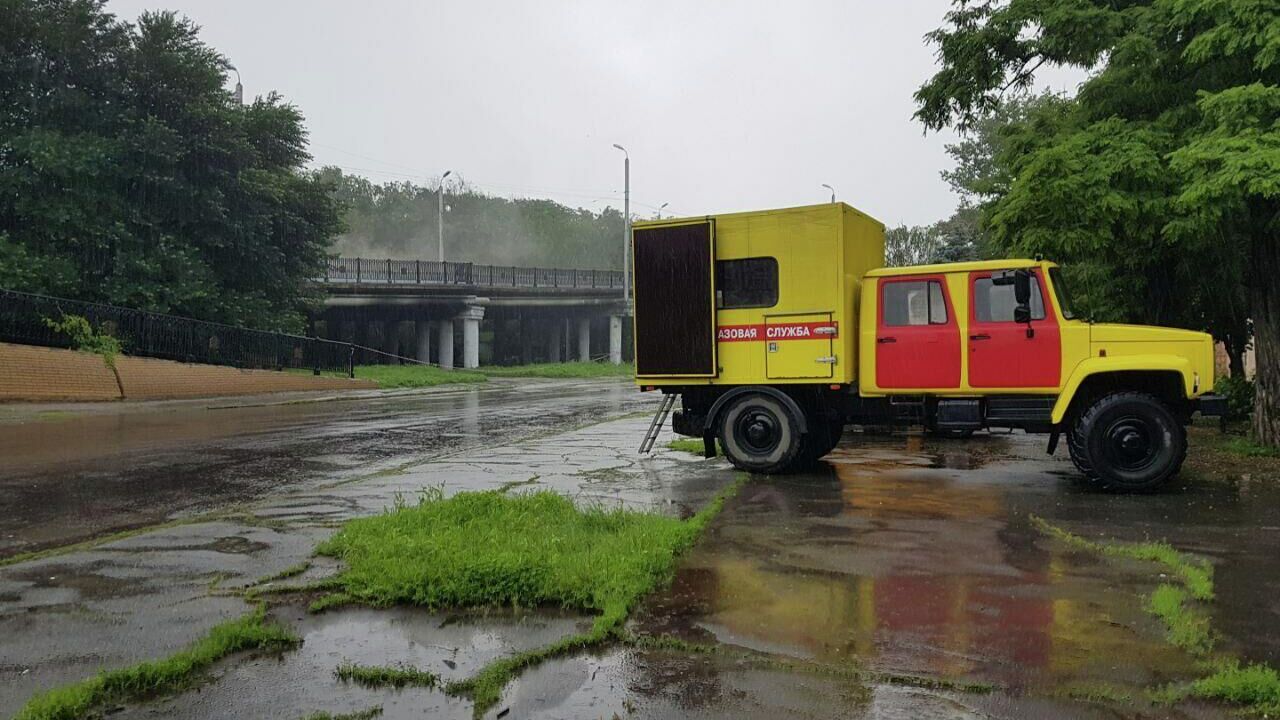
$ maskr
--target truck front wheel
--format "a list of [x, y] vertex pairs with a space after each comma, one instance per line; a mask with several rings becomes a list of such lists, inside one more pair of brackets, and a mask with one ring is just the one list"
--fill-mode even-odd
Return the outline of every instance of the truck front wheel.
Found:
[[1187, 446], [1185, 430], [1165, 405], [1155, 396], [1138, 392], [1116, 392], [1098, 398], [1078, 417], [1068, 437], [1073, 456], [1080, 456], [1076, 466], [1088, 477], [1106, 489], [1130, 492], [1148, 492], [1156, 490], [1177, 474], [1185, 458]]
[[799, 420], [781, 401], [762, 393], [750, 393], [733, 400], [721, 414], [718, 429], [719, 440], [725, 455], [736, 468], [755, 473], [779, 473], [791, 470], [802, 447], [802, 436], [799, 429]]

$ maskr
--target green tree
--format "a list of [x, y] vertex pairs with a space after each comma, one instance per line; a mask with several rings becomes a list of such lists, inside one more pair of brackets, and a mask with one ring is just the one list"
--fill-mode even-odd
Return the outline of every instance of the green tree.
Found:
[[925, 264], [933, 262], [943, 243], [935, 225], [927, 226], [901, 226], [887, 229], [885, 235], [885, 265], [889, 267], [900, 267]]
[[302, 168], [308, 158], [301, 114], [274, 94], [241, 106], [225, 90], [228, 60], [200, 41], [196, 25], [169, 12], [147, 13], [130, 25], [105, 12], [102, 0], [0, 0], [0, 149], [0, 286], [111, 303], [264, 328], [300, 330], [311, 295], [306, 282], [321, 270], [330, 238], [340, 229], [338, 207], [326, 185]]
[[1029, 107], [1023, 116], [1001, 123], [983, 221], [994, 244], [1014, 252], [1036, 252], [1079, 263], [1089, 309], [1099, 313], [1209, 329], [1236, 349], [1244, 346], [1252, 320], [1259, 363], [1254, 431], [1261, 441], [1280, 446], [1280, 134], [1280, 11], [1274, 0], [1014, 0], [957, 1], [944, 26], [929, 36], [938, 46], [942, 69], [917, 92], [918, 117], [930, 129], [953, 125], [967, 132], [998, 113], [1008, 91], [1028, 88], [1042, 64], [1079, 67], [1090, 71], [1077, 96]]
[[[463, 184], [450, 187], [446, 195], [445, 250], [448, 260], [482, 263], [609, 269], [621, 268], [622, 214], [610, 207], [599, 213], [570, 208], [550, 200], [493, 198]], [[426, 187], [407, 182], [376, 184], [360, 176], [348, 175], [334, 167], [326, 167], [321, 173], [335, 188], [335, 195], [346, 207], [346, 231], [337, 240], [333, 251], [350, 256], [435, 259], [438, 246], [438, 187]]]

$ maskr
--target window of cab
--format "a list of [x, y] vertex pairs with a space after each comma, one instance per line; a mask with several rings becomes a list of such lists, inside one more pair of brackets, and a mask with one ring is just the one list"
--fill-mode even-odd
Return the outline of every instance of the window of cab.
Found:
[[908, 280], [906, 281], [889, 281], [882, 284], [883, 325], [890, 326], [946, 325], [948, 321], [947, 310], [940, 280]]
[[[1010, 284], [1004, 285], [995, 285], [991, 277], [981, 277], [973, 281], [973, 298], [974, 318], [979, 322], [1015, 322], [1014, 312], [1017, 305], [1014, 286]], [[1036, 275], [1032, 275], [1030, 279], [1031, 288], [1030, 307], [1032, 320], [1042, 320], [1046, 317], [1043, 295]]]

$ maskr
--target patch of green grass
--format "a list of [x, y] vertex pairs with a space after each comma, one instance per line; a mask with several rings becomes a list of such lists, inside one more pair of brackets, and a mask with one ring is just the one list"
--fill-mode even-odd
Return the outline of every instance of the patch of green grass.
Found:
[[308, 609], [310, 613], [320, 613], [327, 610], [356, 603], [356, 599], [344, 592], [334, 592], [323, 595], [309, 604]]
[[165, 659], [140, 663], [123, 669], [106, 671], [83, 681], [48, 691], [31, 699], [15, 716], [15, 720], [69, 720], [83, 717], [106, 703], [138, 699], [186, 687], [201, 672], [218, 660], [238, 651], [258, 649], [280, 649], [294, 646], [299, 639], [284, 626], [265, 621], [265, 607], [260, 607], [253, 612], [218, 625], [189, 647]]
[[607, 627], [598, 619], [589, 632], [564, 637], [548, 645], [491, 662], [471, 678], [446, 684], [445, 693], [455, 696], [470, 697], [474, 705], [474, 713], [478, 718], [501, 699], [501, 692], [510, 681], [526, 669], [550, 659], [595, 647], [616, 636], [616, 626]]
[[381, 706], [375, 706], [364, 710], [349, 713], [333, 714], [326, 712], [317, 712], [306, 716], [303, 720], [370, 720], [383, 714], [383, 710]]
[[1198, 656], [1207, 655], [1213, 648], [1214, 643], [1211, 631], [1209, 618], [1190, 604], [1187, 592], [1181, 588], [1170, 584], [1160, 584], [1149, 598], [1147, 608], [1150, 613], [1163, 621], [1166, 627], [1166, 636], [1170, 643]]
[[532, 485], [537, 483], [541, 475], [534, 475], [525, 480], [513, 481], [509, 481], [500, 486], [496, 492], [505, 493], [516, 488]]
[[684, 521], [654, 513], [620, 509], [578, 508], [568, 498], [546, 491], [509, 495], [498, 492], [463, 492], [446, 499], [439, 488], [427, 491], [416, 505], [401, 504], [378, 516], [352, 520], [316, 549], [318, 554], [340, 558], [346, 566], [336, 579], [342, 599], [380, 607], [410, 603], [430, 609], [555, 606], [598, 613], [589, 632], [565, 637], [549, 645], [494, 661], [467, 680], [448, 683], [447, 693], [472, 697], [478, 715], [496, 703], [504, 686], [520, 672], [547, 659], [588, 648], [618, 637], [623, 622], [642, 596], [670, 578], [677, 556], [691, 545], [731, 493], [741, 485], [741, 480], [693, 517]]
[[440, 684], [440, 677], [433, 673], [405, 665], [389, 666], [367, 666], [347, 662], [337, 667], [333, 673], [338, 679], [372, 688], [389, 687], [402, 688], [406, 686], [433, 688]]
[[1221, 448], [1226, 451], [1238, 455], [1248, 457], [1266, 457], [1273, 458], [1280, 457], [1280, 448], [1275, 448], [1260, 444], [1248, 437], [1232, 435], [1226, 438], [1221, 444]]
[[1190, 684], [1185, 693], [1195, 697], [1222, 701], [1238, 705], [1253, 713], [1270, 717], [1280, 714], [1280, 673], [1268, 666], [1260, 664], [1243, 666], [1235, 661], [1222, 664], [1214, 673]]
[[[666, 446], [672, 450], [691, 453], [701, 456], [704, 454], [704, 441], [700, 439], [688, 438], [683, 438], [670, 441]], [[716, 446], [717, 455], [721, 454], [718, 442]]]
[[361, 365], [354, 368], [356, 379], [367, 379], [376, 382], [381, 389], [430, 387], [447, 384], [472, 383], [481, 383], [487, 380], [486, 376], [478, 372], [467, 370], [447, 370], [428, 365]]
[[487, 366], [479, 368], [478, 372], [490, 377], [509, 378], [591, 378], [614, 377], [630, 377], [634, 375], [634, 366], [630, 364], [615, 364], [600, 362], [565, 362], [561, 363], [543, 363], [514, 366]]
[[720, 648], [715, 645], [693, 643], [666, 634], [657, 636], [649, 635], [629, 635], [623, 640], [630, 646], [645, 649], [666, 650], [694, 654], [709, 654], [718, 652]]
[[259, 586], [291, 578], [300, 575], [308, 570], [311, 566], [310, 561], [303, 561], [271, 575], [259, 579], [253, 582], [251, 586]]
[[1165, 566], [1169, 573], [1180, 579], [1194, 598], [1203, 601], [1210, 601], [1214, 598], [1213, 567], [1208, 562], [1178, 551], [1166, 543], [1160, 542], [1128, 543], [1096, 541], [1088, 540], [1051, 524], [1037, 516], [1031, 516], [1032, 524], [1042, 532], [1075, 548], [1114, 557], [1121, 557], [1158, 563]]
[[1108, 683], [1094, 682], [1078, 682], [1055, 688], [1048, 694], [1054, 697], [1097, 703], [1115, 703], [1126, 704], [1132, 701], [1132, 696], [1122, 688]]

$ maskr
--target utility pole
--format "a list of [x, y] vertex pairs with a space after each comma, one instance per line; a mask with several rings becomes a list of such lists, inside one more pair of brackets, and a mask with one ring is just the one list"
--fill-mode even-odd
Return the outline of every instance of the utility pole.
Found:
[[438, 196], [438, 258], [439, 262], [443, 263], [445, 258], [444, 251], [443, 218], [444, 208], [445, 180], [451, 173], [451, 169], [442, 175]]
[[630, 287], [629, 274], [631, 231], [631, 218], [629, 208], [629, 154], [623, 146], [616, 143], [612, 146], [624, 153], [624, 228], [623, 251], [623, 292], [624, 306], [630, 311]]

